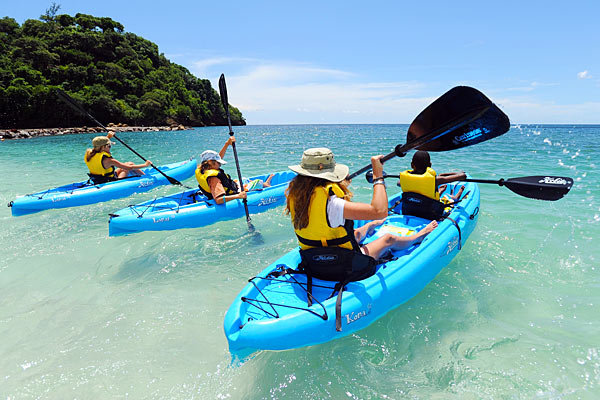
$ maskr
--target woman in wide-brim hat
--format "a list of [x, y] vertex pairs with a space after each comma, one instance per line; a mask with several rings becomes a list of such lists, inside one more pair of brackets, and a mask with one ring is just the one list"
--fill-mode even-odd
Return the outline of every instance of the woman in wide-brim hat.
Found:
[[[383, 176], [383, 168], [380, 155], [371, 158], [373, 174], [373, 194], [371, 203], [350, 202], [352, 194], [348, 187], [350, 183], [347, 179], [349, 168], [345, 165], [336, 163], [332, 151], [326, 148], [314, 148], [304, 151], [300, 164], [288, 167], [298, 174], [290, 183], [286, 193], [287, 201], [286, 212], [291, 215], [292, 221], [300, 246], [304, 250], [322, 247], [340, 247], [360, 252], [375, 259], [385, 256], [389, 250], [402, 250], [421, 240], [437, 226], [437, 222], [433, 221], [418, 233], [410, 236], [399, 236], [387, 234], [365, 245], [359, 244], [376, 227], [382, 224], [388, 213], [388, 199]], [[354, 231], [353, 220], [374, 220]]]

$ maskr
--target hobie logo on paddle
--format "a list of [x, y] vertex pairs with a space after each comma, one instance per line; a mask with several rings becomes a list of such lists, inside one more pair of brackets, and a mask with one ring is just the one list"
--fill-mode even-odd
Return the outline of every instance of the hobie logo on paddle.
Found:
[[338, 255], [330, 254], [326, 254], [322, 255], [317, 255], [313, 256], [313, 260], [316, 261], [325, 262], [332, 261], [336, 261], [338, 257], [336, 256]]
[[488, 133], [490, 131], [486, 128], [477, 128], [473, 130], [462, 134], [462, 135], [454, 137], [452, 141], [453, 141], [454, 144], [457, 144], [466, 142], [471, 141], [482, 136], [484, 133]]
[[565, 179], [558, 177], [544, 177], [543, 179], [539, 180], [539, 183], [551, 184], [562, 185], [567, 185], [568, 183]]

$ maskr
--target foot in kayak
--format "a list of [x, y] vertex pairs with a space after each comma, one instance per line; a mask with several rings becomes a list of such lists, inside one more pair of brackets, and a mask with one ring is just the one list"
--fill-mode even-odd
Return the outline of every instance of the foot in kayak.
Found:
[[432, 232], [438, 225], [438, 222], [434, 220], [433, 220], [425, 227], [418, 232], [415, 236], [417, 236], [421, 238], [423, 238], [428, 234]]
[[271, 185], [271, 181], [274, 175], [275, 174], [270, 174], [266, 181], [264, 182], [263, 187], [270, 187]]

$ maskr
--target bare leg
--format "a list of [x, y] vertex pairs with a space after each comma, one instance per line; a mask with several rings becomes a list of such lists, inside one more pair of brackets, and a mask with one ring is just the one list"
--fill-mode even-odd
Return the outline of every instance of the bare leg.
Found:
[[356, 241], [359, 243], [367, 236], [372, 233], [372, 232], [376, 227], [382, 225], [385, 220], [386, 219], [382, 219], [378, 220], [375, 220], [368, 223], [358, 228], [354, 231]]
[[367, 250], [370, 256], [377, 259], [384, 255], [389, 250], [403, 250], [423, 240], [425, 236], [434, 230], [438, 225], [437, 221], [432, 221], [425, 227], [415, 234], [410, 236], [398, 236], [391, 234], [386, 234], [374, 241], [364, 246]]
[[[121, 168], [117, 168], [119, 169], [116, 169], [115, 174], [119, 180], [126, 177], [130, 174], [128, 173], [131, 172], [135, 175], [141, 176], [146, 174], [143, 171], [139, 170], [131, 170], [129, 171]], [[132, 162], [127, 162], [123, 164], [130, 166], [136, 165]]]
[[115, 176], [118, 178], [116, 179], [121, 179], [126, 177], [128, 176], [128, 172], [129, 171], [119, 168], [115, 170]]
[[461, 186], [457, 193], [450, 196], [455, 203], [461, 196], [464, 190], [464, 186]]
[[264, 182], [263, 183], [263, 187], [270, 187], [271, 185], [271, 181], [274, 175], [275, 174], [270, 174], [266, 181]]

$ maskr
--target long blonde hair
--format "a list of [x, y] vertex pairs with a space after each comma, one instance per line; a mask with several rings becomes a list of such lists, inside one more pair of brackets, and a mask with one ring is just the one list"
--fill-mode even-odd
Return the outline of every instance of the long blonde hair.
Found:
[[213, 169], [210, 165], [211, 164], [211, 160], [207, 160], [207, 161], [202, 162], [200, 168], [201, 173], [204, 173], [206, 170]]
[[[302, 229], [308, 226], [309, 220], [309, 210], [310, 202], [314, 189], [318, 187], [324, 187], [331, 182], [324, 179], [306, 176], [296, 175], [290, 182], [285, 194], [287, 199], [285, 213], [288, 215], [292, 214], [290, 205], [293, 201], [294, 207], [293, 225], [295, 229]], [[349, 181], [344, 180], [338, 184], [345, 194], [344, 199], [350, 201], [353, 195], [348, 187]]]
[[86, 154], [86, 161], [90, 161], [94, 155], [95, 155], [102, 152], [101, 148], [95, 148], [95, 147], [92, 149], [87, 149]]

